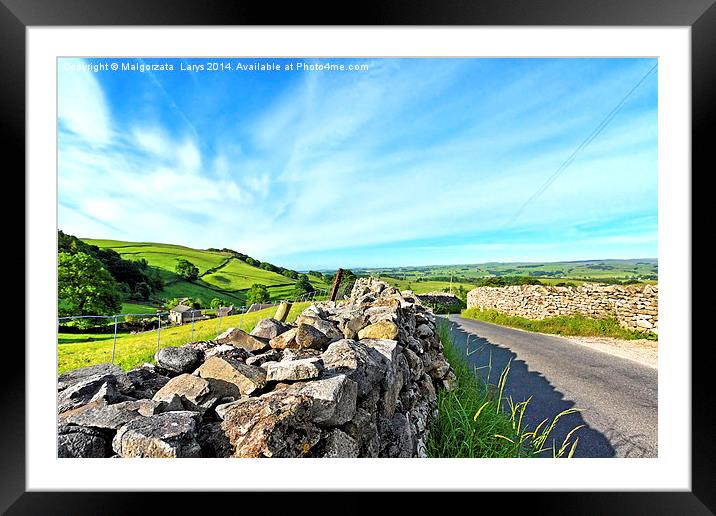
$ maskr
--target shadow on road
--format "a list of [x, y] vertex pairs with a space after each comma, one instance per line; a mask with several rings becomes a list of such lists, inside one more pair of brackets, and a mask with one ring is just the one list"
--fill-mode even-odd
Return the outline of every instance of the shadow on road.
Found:
[[[464, 331], [458, 324], [446, 318], [443, 320], [449, 325], [454, 345], [464, 353], [469, 367], [482, 379], [491, 384], [497, 384], [502, 371], [509, 363], [510, 369], [503, 396], [507, 398], [511, 395], [514, 402], [521, 402], [532, 396], [524, 415], [523, 424], [529, 425], [528, 429], [534, 429], [544, 418], [550, 423], [555, 415], [567, 409], [578, 408], [573, 401], [565, 399], [562, 393], [556, 390], [542, 374], [529, 370], [525, 362], [516, 358], [516, 354], [506, 348], [493, 344], [486, 339]], [[572, 439], [579, 438], [574, 457], [614, 457], [616, 453], [608, 438], [602, 433], [590, 427], [579, 412], [561, 417], [551, 434], [547, 447], [551, 446], [553, 439], [560, 446], [567, 435], [576, 426], [585, 425], [573, 434]], [[551, 451], [543, 456], [552, 457]]]

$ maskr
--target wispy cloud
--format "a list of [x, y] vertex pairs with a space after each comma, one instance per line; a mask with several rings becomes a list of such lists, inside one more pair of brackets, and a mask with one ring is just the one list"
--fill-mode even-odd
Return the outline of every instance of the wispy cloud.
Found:
[[[655, 255], [655, 227], [633, 237], [628, 221], [633, 217], [656, 213], [656, 83], [649, 82], [559, 180], [526, 209], [509, 233], [498, 231], [650, 66], [650, 60], [603, 60], [591, 64], [581, 60], [370, 60], [370, 72], [281, 74], [278, 78], [227, 76], [198, 80], [190, 74], [156, 77], [84, 74], [60, 76], [60, 227], [78, 235], [181, 243], [198, 247], [229, 247], [294, 268], [360, 265], [476, 262], [499, 257], [528, 260], [540, 254], [573, 259], [594, 257], [582, 253]], [[83, 103], [63, 99], [79, 87], [84, 95]], [[609, 235], [588, 228], [609, 220]], [[190, 118], [180, 106], [193, 106]], [[529, 236], [514, 242], [515, 233]], [[417, 242], [433, 238], [429, 246]]]

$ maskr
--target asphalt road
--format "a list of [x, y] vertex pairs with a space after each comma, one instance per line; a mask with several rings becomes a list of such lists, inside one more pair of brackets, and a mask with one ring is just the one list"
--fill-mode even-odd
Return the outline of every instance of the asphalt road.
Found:
[[532, 396], [523, 420], [532, 428], [546, 417], [550, 420], [558, 413], [568, 408], [578, 408], [581, 412], [563, 417], [554, 428], [553, 435], [559, 445], [570, 430], [581, 424], [587, 425], [574, 433], [580, 439], [574, 457], [657, 457], [657, 370], [633, 361], [597, 351], [564, 338], [542, 335], [451, 315], [448, 318], [454, 343], [466, 352], [469, 365], [480, 368], [475, 373], [495, 384], [505, 366], [512, 360], [504, 394], [517, 402]]

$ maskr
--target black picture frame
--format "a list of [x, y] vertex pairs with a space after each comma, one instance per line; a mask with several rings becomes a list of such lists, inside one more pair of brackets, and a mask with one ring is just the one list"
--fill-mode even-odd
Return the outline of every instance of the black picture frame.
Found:
[[[595, 26], [687, 26], [691, 28], [692, 137], [692, 182], [698, 169], [702, 177], [713, 169], [709, 138], [716, 120], [716, 7], [713, 0], [515, 0], [433, 1], [421, 0], [352, 4], [295, 3], [278, 6], [267, 3], [240, 1], [229, 2], [178, 0], [0, 0], [0, 71], [2, 78], [0, 105], [0, 122], [5, 134], [1, 142], [4, 158], [15, 157], [18, 168], [25, 168], [25, 31], [28, 26], [137, 25], [432, 25]], [[479, 496], [478, 510], [488, 510], [486, 501], [536, 514], [662, 514], [666, 515], [709, 514], [716, 513], [716, 450], [710, 418], [709, 362], [707, 355], [710, 345], [692, 347], [692, 490], [688, 492], [583, 492], [472, 493], [470, 504]], [[248, 494], [194, 493], [135, 493], [130, 496], [126, 492], [96, 493], [25, 492], [25, 353], [17, 348], [12, 368], [4, 368], [2, 397], [2, 438], [0, 442], [0, 509], [10, 514], [118, 514], [146, 512], [150, 502], [160, 501], [164, 511], [181, 512], [223, 504], [230, 497], [233, 503], [247, 503]], [[299, 510], [298, 493], [257, 493], [253, 501], [270, 508], [285, 503]], [[452, 494], [414, 494], [403, 505], [401, 511], [422, 506], [428, 497], [445, 504]], [[352, 513], [367, 510], [364, 496], [352, 496], [352, 502], [330, 509]], [[692, 234], [697, 234], [698, 220], [693, 218]]]

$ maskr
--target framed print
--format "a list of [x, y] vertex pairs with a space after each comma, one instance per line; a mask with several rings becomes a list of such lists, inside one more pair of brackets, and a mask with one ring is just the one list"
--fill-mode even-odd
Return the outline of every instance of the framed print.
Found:
[[403, 491], [468, 492], [564, 514], [712, 514], [716, 507], [705, 349], [691, 344], [699, 321], [692, 302], [692, 170], [706, 167], [706, 133], [712, 124], [716, 9], [709, 0], [654, 6], [646, 2], [482, 2], [467, 6], [387, 3], [360, 9], [349, 23], [313, 6], [269, 12], [249, 4], [2, 1], [3, 124], [9, 128], [5, 144], [26, 170], [26, 340], [6, 375], [3, 506], [9, 513], [124, 513], [127, 501], [171, 497], [177, 508], [206, 507], [206, 497], [255, 496], [258, 503], [294, 505], [303, 491]]

